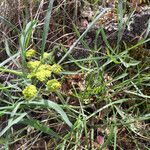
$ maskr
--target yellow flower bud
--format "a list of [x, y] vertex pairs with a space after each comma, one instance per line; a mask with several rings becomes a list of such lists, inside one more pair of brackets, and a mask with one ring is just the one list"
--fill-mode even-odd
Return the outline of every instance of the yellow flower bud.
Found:
[[50, 58], [50, 53], [44, 52], [43, 55], [43, 57], [40, 57], [41, 62], [43, 59], [44, 61]]
[[56, 74], [58, 74], [62, 71], [62, 67], [60, 65], [56, 64], [55, 64], [51, 66], [51, 71]]
[[38, 70], [47, 70], [51, 71], [51, 66], [47, 64], [43, 64], [39, 66]]
[[24, 92], [22, 92], [25, 99], [29, 100], [36, 96], [37, 92], [38, 92], [35, 86], [34, 85], [30, 85], [26, 87], [23, 91]]
[[28, 74], [27, 77], [29, 79], [33, 78], [35, 75], [36, 74], [30, 73], [32, 74]]
[[47, 87], [49, 91], [53, 92], [58, 90], [61, 86], [60, 82], [55, 79], [51, 79], [53, 80], [49, 80], [47, 83]]
[[27, 63], [27, 67], [32, 70], [37, 68], [37, 66], [38, 68], [41, 62], [39, 61], [30, 61]]
[[30, 69], [30, 73], [27, 77], [27, 78], [31, 78], [36, 77], [39, 81], [43, 82], [44, 81], [49, 77], [51, 76], [51, 66], [47, 64], [39, 64], [42, 62], [38, 61], [31, 61], [29, 62], [28, 63], [28, 68]]
[[26, 51], [26, 58], [29, 59], [35, 55], [36, 53], [37, 52], [33, 49], [30, 49]]
[[37, 71], [35, 74], [35, 77], [40, 81], [42, 82], [46, 80], [47, 78], [51, 76], [51, 71], [47, 70], [39, 70], [41, 71]]
[[43, 59], [48, 59], [50, 54], [46, 52], [44, 52], [43, 55]]

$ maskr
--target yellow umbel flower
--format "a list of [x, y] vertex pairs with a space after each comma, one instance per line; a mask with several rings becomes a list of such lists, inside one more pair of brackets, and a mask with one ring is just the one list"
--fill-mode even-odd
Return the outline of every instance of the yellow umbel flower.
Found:
[[56, 74], [58, 74], [62, 71], [62, 67], [60, 65], [56, 64], [55, 64], [51, 66], [51, 71]]
[[39, 66], [38, 70], [47, 70], [51, 71], [51, 66], [47, 64], [43, 64]]
[[55, 79], [51, 79], [53, 80], [49, 80], [47, 83], [47, 87], [49, 91], [53, 92], [58, 90], [61, 86], [60, 82]]
[[38, 92], [36, 87], [34, 85], [30, 85], [26, 87], [23, 91], [24, 92], [22, 92], [25, 99], [29, 100], [36, 96], [37, 92]]
[[26, 58], [29, 59], [35, 55], [36, 53], [37, 52], [33, 49], [28, 49], [30, 50], [26, 51]]
[[51, 66], [47, 64], [39, 64], [42, 62], [38, 61], [31, 61], [29, 62], [28, 63], [28, 68], [29, 68], [31, 72], [27, 77], [27, 78], [31, 78], [36, 77], [39, 81], [43, 82], [44, 81], [49, 77], [51, 76]]
[[30, 61], [27, 63], [27, 67], [32, 70], [37, 68], [37, 66], [38, 68], [41, 62], [39, 61]]
[[28, 74], [27, 78], [31, 79], [31, 78], [35, 77], [36, 78], [40, 81], [42, 82], [46, 80], [47, 78], [51, 76], [51, 71], [49, 70], [36, 70], [38, 71]]
[[39, 70], [41, 71], [37, 71], [35, 74], [35, 77], [40, 81], [42, 82], [46, 80], [47, 78], [51, 76], [51, 71], [47, 70]]
[[47, 64], [41, 64], [41, 62], [39, 61], [30, 61], [27, 63], [27, 67], [33, 72], [33, 70], [51, 70], [51, 66]]

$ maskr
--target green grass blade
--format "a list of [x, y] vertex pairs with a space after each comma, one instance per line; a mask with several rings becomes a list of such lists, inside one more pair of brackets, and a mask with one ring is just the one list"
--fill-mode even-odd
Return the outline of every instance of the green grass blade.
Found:
[[122, 38], [123, 32], [123, 10], [124, 12], [123, 7], [123, 2], [124, 1], [120, 0], [118, 2], [118, 10], [117, 8], [118, 12], [118, 30], [119, 28], [118, 35], [118, 39], [117, 44], [119, 47], [119, 44]]
[[33, 29], [36, 27], [37, 22], [38, 21], [35, 20], [31, 21], [27, 24], [25, 28], [22, 32], [20, 39], [20, 43], [21, 49], [24, 53], [29, 43], [29, 39], [30, 40]]
[[128, 101], [128, 99], [120, 99], [120, 100], [112, 102], [106, 105], [99, 109], [98, 109], [86, 118], [86, 120], [87, 120], [94, 116], [98, 113], [107, 108], [116, 104], [120, 104], [124, 102]]
[[5, 39], [5, 48], [6, 52], [10, 59], [11, 57], [13, 62], [18, 68], [19, 66], [19, 65], [15, 59], [13, 59], [12, 54], [11, 54], [9, 46], [8, 41], [9, 40]]
[[0, 137], [6, 133], [8, 129], [9, 130], [14, 124], [16, 124], [22, 120], [27, 114], [28, 113], [24, 113], [20, 114], [21, 115], [17, 118], [13, 120], [11, 119], [10, 118], [11, 122], [10, 120], [9, 123], [0, 133]]
[[52, 7], [53, 9], [53, 4], [54, 0], [49, 0], [49, 4], [46, 16], [44, 23], [44, 27], [43, 32], [42, 39], [41, 54], [42, 58], [43, 56], [44, 51], [45, 47], [46, 41], [48, 35], [49, 29], [49, 25], [51, 17]]
[[51, 101], [45, 100], [41, 100], [39, 101], [31, 101], [26, 104], [30, 105], [34, 105], [38, 106], [36, 105], [41, 106], [47, 108], [51, 108], [55, 110], [56, 112], [60, 114], [62, 118], [69, 127], [72, 127], [72, 123], [70, 122], [68, 117], [64, 111], [58, 104]]
[[4, 17], [0, 16], [0, 21], [1, 21], [7, 25], [8, 27], [12, 27], [11, 28], [19, 33], [20, 33], [20, 31], [18, 28], [17, 29], [15, 25], [14, 25], [6, 19]]
[[1, 67], [12, 61], [12, 60], [16, 58], [20, 55], [20, 51], [18, 52], [7, 59], [0, 63], [0, 67]]
[[2, 72], [14, 74], [18, 76], [22, 76], [23, 75], [22, 72], [17, 71], [9, 69], [1, 68], [0, 66], [0, 74]]
[[43, 124], [39, 121], [35, 119], [30, 118], [28, 119], [24, 119], [21, 123], [28, 125], [29, 125], [42, 132], [50, 135], [53, 137], [58, 138], [60, 139], [61, 137], [55, 132], [47, 126]]
[[[26, 66], [26, 62], [25, 53], [27, 48], [29, 44], [33, 29], [35, 28], [37, 21], [33, 20], [34, 21], [31, 21], [27, 24], [25, 28], [22, 32], [20, 39], [21, 52], [22, 62], [23, 68], [22, 68], [23, 70]], [[24, 72], [26, 71], [22, 70], [24, 74], [26, 73]]]
[[146, 39], [150, 33], [150, 20], [149, 18], [148, 25], [145, 37]]
[[105, 12], [109, 10], [109, 8], [105, 8], [102, 12], [99, 13], [99, 15], [97, 15], [97, 17], [89, 24], [87, 28], [82, 34], [72, 45], [66, 53], [61, 59], [58, 63], [59, 65], [63, 60], [64, 62], [64, 60], [73, 49], [78, 43], [86, 34], [91, 28], [99, 18], [103, 16]]

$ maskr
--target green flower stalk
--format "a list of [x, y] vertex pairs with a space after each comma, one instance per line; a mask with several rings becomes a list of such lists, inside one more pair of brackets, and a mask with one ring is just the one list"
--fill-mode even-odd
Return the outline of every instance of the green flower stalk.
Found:
[[0, 66], [0, 74], [5, 72], [6, 73], [11, 73], [19, 76], [23, 76], [23, 73], [22, 72], [9, 69], [1, 68]]
[[35, 97], [38, 91], [37, 90], [36, 86], [32, 85], [30, 85], [28, 86], [24, 89], [22, 93], [23, 93], [24, 98], [27, 100], [29, 100]]
[[30, 50], [26, 51], [26, 58], [29, 59], [35, 55], [36, 53], [37, 52], [33, 49], [28, 49]]
[[53, 80], [49, 80], [47, 83], [47, 87], [50, 92], [53, 92], [58, 90], [58, 88], [59, 90], [61, 86], [60, 82], [55, 79], [51, 79]]

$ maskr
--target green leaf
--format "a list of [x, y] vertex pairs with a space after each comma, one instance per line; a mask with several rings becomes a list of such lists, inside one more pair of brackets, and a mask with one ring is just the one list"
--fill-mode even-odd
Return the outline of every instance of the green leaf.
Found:
[[23, 118], [28, 114], [26, 113], [22, 113], [22, 115], [21, 113], [19, 117], [15, 119], [11, 119], [11, 117], [8, 121], [9, 123], [8, 124], [0, 133], [0, 138], [3, 134], [4, 136], [4, 133], [8, 130], [15, 124], [16, 124], [22, 120], [22, 118]]
[[41, 100], [39, 101], [30, 101], [26, 104], [31, 105], [36, 105], [37, 107], [37, 105], [47, 108], [51, 108], [55, 110], [56, 112], [60, 114], [62, 118], [69, 127], [72, 127], [72, 124], [69, 120], [69, 119], [64, 111], [57, 103], [47, 100]]
[[33, 127], [38, 130], [50, 135], [56, 138], [60, 138], [58, 139], [62, 138], [55, 132], [47, 126], [43, 124], [39, 123], [41, 122], [35, 119], [30, 118], [28, 119], [24, 119], [21, 123], [32, 126]]
[[120, 0], [118, 2], [118, 7], [117, 11], [118, 17], [118, 37], [117, 44], [119, 47], [119, 42], [121, 41], [122, 37], [124, 31], [122, 30], [124, 29], [123, 22], [123, 10], [124, 12], [123, 6], [123, 2], [124, 1]]
[[101, 17], [107, 12], [105, 11], [111, 10], [109, 8], [105, 8], [105, 10], [104, 8], [102, 12], [100, 11], [99, 10], [98, 14], [91, 23], [90, 22], [86, 29], [81, 35], [72, 45], [63, 57], [59, 60], [58, 64], [59, 64], [64, 61], [64, 60], [68, 55], [68, 54], [72, 53], [71, 52], [78, 43], [80, 41], [81, 41], [82, 38], [85, 37], [85, 36], [87, 33], [93, 26], [96, 22], [96, 21], [100, 19], [100, 17]]
[[29, 43], [29, 41], [31, 37], [32, 32], [35, 27], [37, 23], [37, 21], [35, 20], [30, 21], [28, 24], [27, 24], [25, 28], [22, 32], [20, 39], [20, 42], [22, 50], [25, 50], [27, 47]]
[[2, 22], [9, 27], [10, 27], [14, 30], [19, 33], [20, 31], [17, 27], [6, 19], [4, 17], [0, 16], [0, 22]]
[[[25, 53], [30, 41], [33, 29], [36, 27], [37, 21], [35, 20], [30, 21], [28, 24], [27, 24], [25, 28], [22, 32], [20, 39], [21, 52], [22, 62], [23, 66], [26, 67], [26, 62]], [[23, 73], [26, 74], [25, 70], [24, 69]]]
[[6, 111], [4, 110], [5, 111], [0, 111], [0, 117], [4, 115]]
[[42, 38], [41, 54], [42, 58], [43, 56], [43, 55], [45, 47], [47, 36], [48, 36], [49, 26], [51, 15], [51, 13], [53, 5], [54, 0], [49, 0], [49, 3], [47, 12], [46, 17], [44, 22], [44, 26]]

